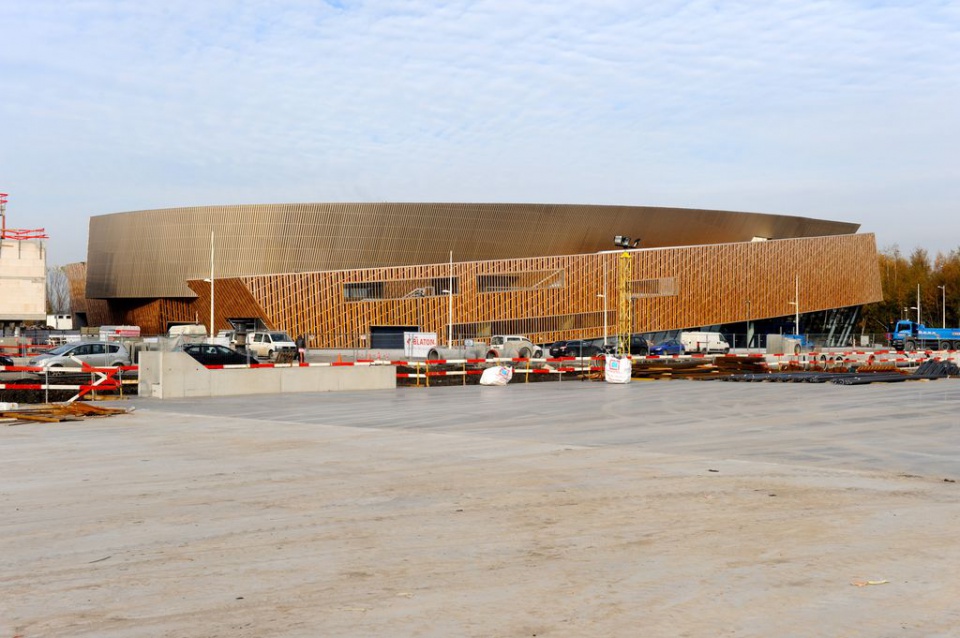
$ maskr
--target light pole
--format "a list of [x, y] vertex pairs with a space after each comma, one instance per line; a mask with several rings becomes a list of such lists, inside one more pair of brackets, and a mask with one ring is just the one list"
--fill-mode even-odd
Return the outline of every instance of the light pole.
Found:
[[447, 347], [452, 349], [452, 335], [453, 303], [453, 287], [452, 283], [453, 279], [453, 272], [452, 249], [450, 253], [448, 287], [447, 294], [448, 292], [448, 336]]
[[796, 275], [795, 282], [795, 303], [796, 309], [795, 324], [798, 336], [800, 333], [799, 314], [799, 275]]
[[214, 230], [211, 230], [210, 249], [211, 247], [210, 262], [210, 324], [209, 328], [210, 332], [210, 342], [213, 343], [215, 333], [214, 322], [215, 318], [214, 309], [215, 308], [214, 303], [215, 299], [214, 294], [214, 259], [215, 253]]
[[918, 282], [917, 287], [917, 305], [914, 307], [917, 311], [917, 319], [916, 323], [921, 324], [921, 312], [920, 289], [920, 285]]
[[940, 288], [942, 293], [942, 328], [946, 329], [945, 314], [945, 285], [941, 285], [937, 287]]
[[795, 284], [795, 301], [788, 302], [789, 305], [795, 305], [795, 330], [797, 335], [800, 336], [799, 313], [799, 275], [796, 275]]

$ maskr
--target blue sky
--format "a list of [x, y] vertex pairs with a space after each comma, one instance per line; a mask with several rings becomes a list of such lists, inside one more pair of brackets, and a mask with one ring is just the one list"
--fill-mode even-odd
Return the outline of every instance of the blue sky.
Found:
[[799, 215], [857, 222], [878, 237], [878, 246], [947, 251], [960, 248], [960, 2], [770, 0], [766, 2], [597, 0], [569, 1], [138, 0], [0, 0], [0, 137], [0, 191], [9, 193], [8, 226], [48, 229], [51, 265], [85, 260], [88, 217], [111, 212], [190, 205], [316, 201], [459, 201], [581, 203], [697, 207]]

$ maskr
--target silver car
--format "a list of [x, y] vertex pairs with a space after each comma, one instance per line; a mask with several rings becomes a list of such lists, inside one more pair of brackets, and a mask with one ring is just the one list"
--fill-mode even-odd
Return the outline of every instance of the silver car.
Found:
[[34, 357], [29, 360], [28, 365], [40, 367], [50, 370], [56, 368], [78, 368], [82, 366], [76, 360], [83, 362], [92, 367], [113, 367], [130, 365], [130, 357], [128, 351], [122, 344], [114, 342], [92, 341], [71, 343], [59, 346]]

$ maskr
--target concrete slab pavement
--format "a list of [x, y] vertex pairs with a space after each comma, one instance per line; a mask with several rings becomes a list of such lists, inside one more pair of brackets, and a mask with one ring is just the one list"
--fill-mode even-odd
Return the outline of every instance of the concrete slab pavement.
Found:
[[960, 381], [852, 387], [678, 381], [616, 385], [586, 382], [459, 387], [167, 401], [136, 399], [134, 414], [72, 424], [0, 427], [3, 468], [0, 498], [0, 636], [689, 636], [850, 635], [951, 636], [960, 624], [960, 544], [955, 542], [960, 510]]

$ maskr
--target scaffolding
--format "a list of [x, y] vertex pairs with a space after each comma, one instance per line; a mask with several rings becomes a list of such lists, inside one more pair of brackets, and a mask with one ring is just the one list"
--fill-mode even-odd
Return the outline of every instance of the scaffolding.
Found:
[[0, 239], [8, 239], [18, 241], [41, 239], [48, 239], [48, 236], [43, 228], [35, 229], [8, 229], [6, 223], [6, 205], [8, 201], [8, 193], [0, 193]]

